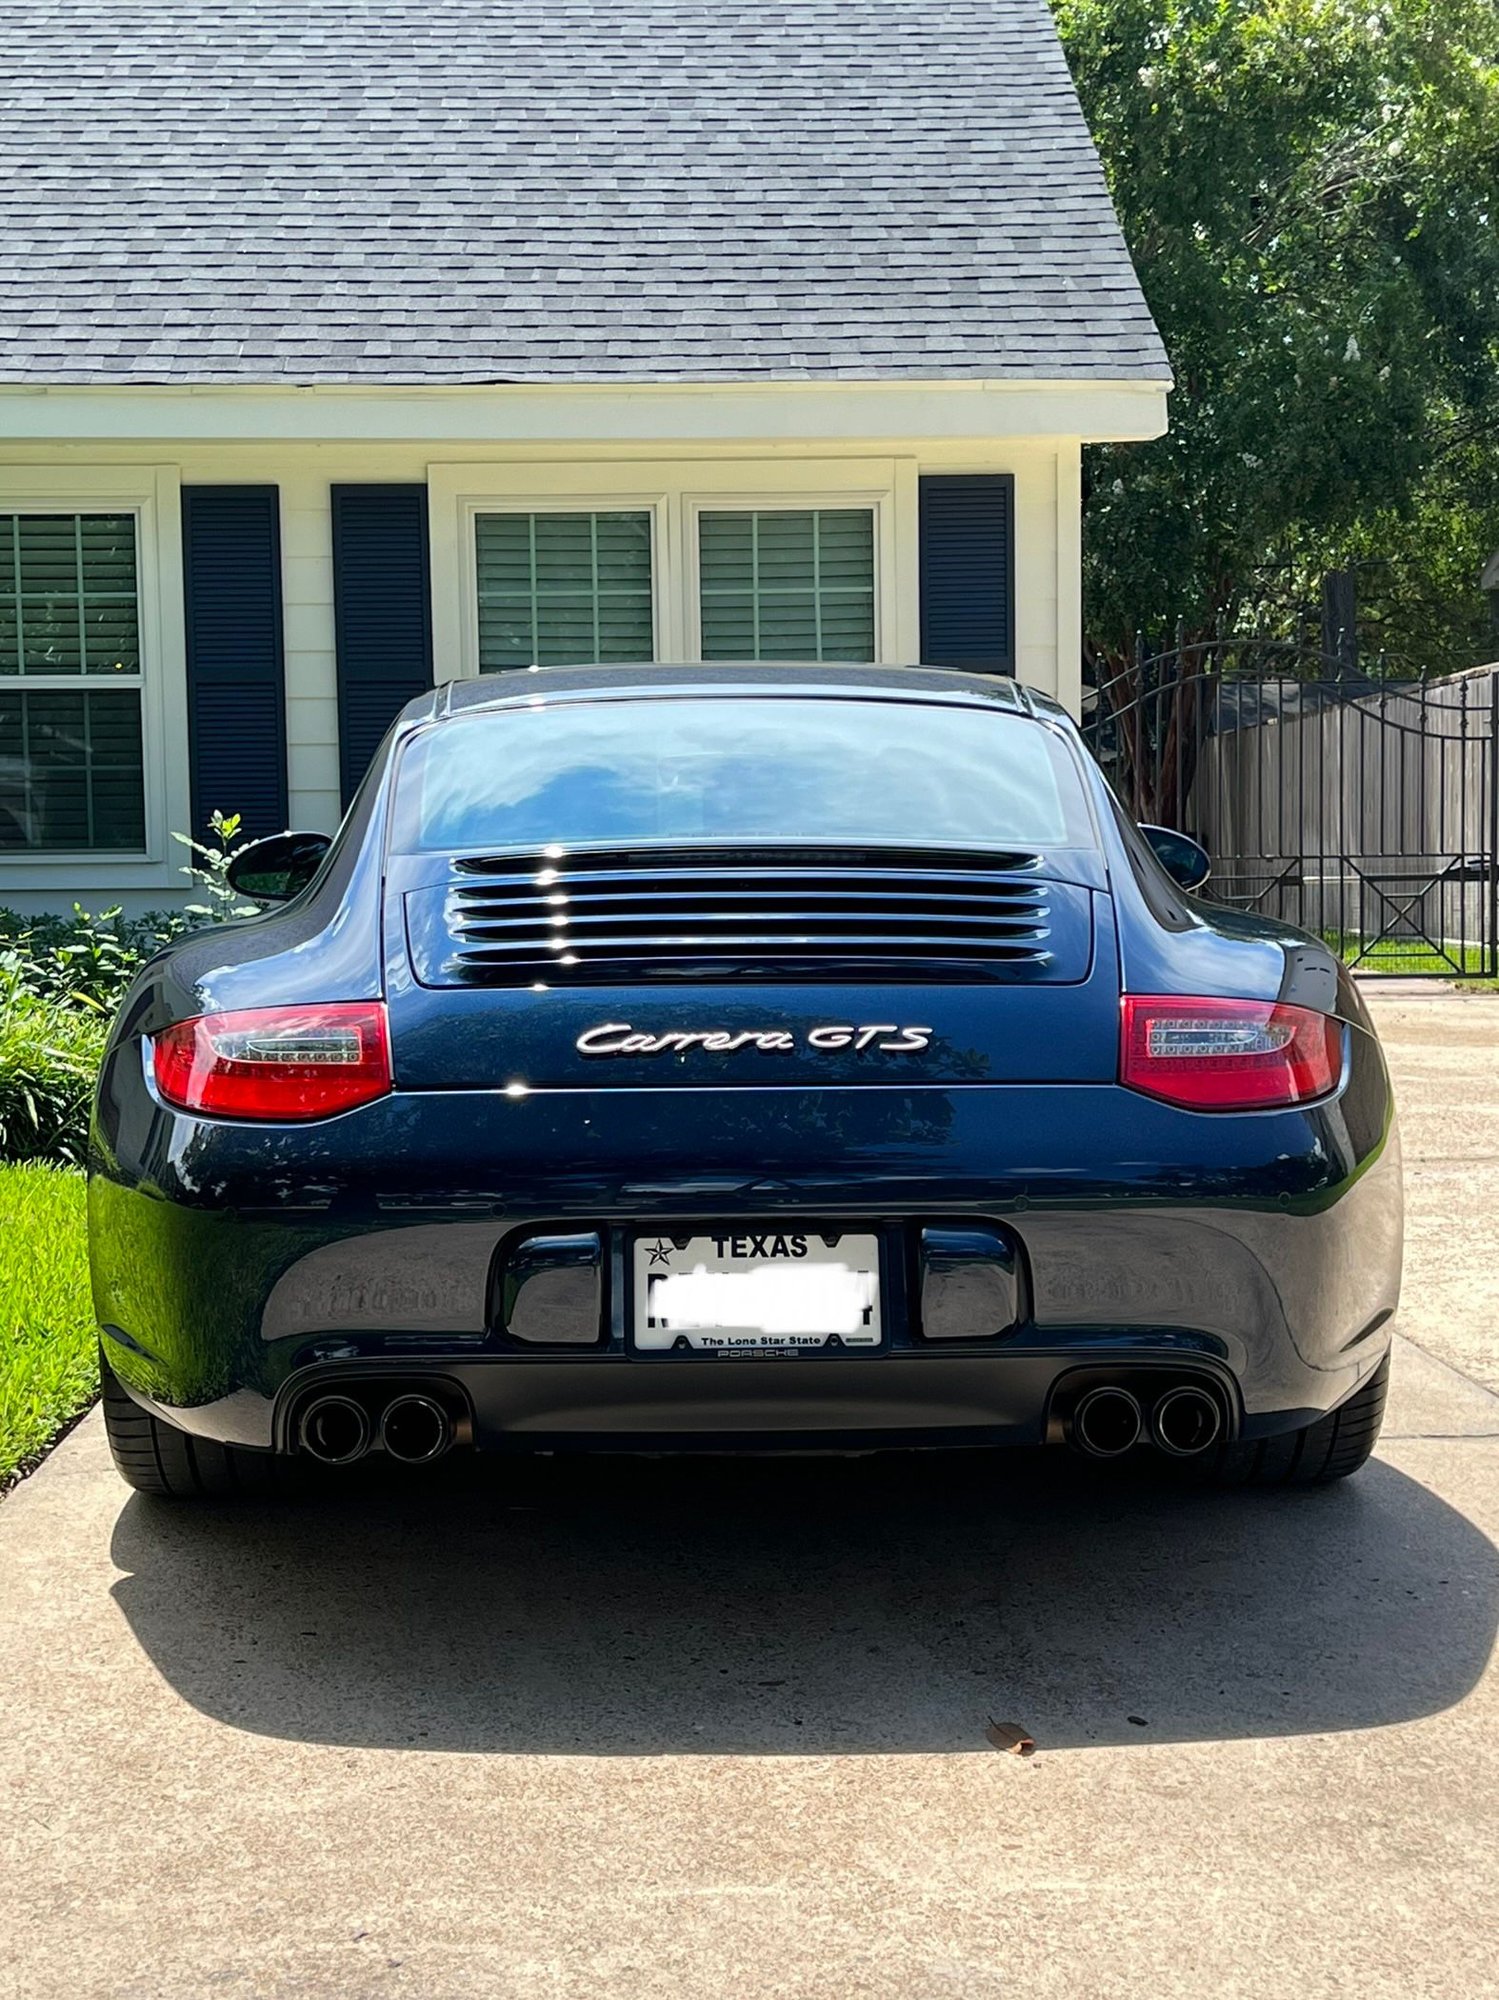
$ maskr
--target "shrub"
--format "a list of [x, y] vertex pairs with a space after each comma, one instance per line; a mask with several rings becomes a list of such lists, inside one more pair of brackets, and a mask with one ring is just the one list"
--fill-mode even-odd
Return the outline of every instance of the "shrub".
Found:
[[245, 843], [237, 843], [241, 816], [213, 812], [210, 822], [212, 841], [202, 844], [181, 833], [173, 836], [197, 857], [182, 870], [196, 886], [199, 899], [178, 911], [156, 911], [128, 919], [118, 906], [94, 914], [75, 903], [70, 919], [52, 915], [27, 918], [12, 910], [0, 909], [0, 978], [19, 986], [35, 999], [51, 1004], [81, 1003], [112, 1012], [142, 965], [165, 944], [193, 928], [256, 914], [256, 907], [241, 900], [227, 883], [227, 866]]
[[111, 1017], [141, 966], [166, 943], [197, 927], [256, 914], [227, 884], [227, 869], [239, 847], [240, 816], [215, 812], [210, 819], [211, 840], [201, 843], [176, 833], [195, 858], [182, 870], [196, 886], [199, 899], [179, 911], [159, 911], [128, 919], [118, 907], [92, 914], [75, 903], [70, 919], [53, 915], [31, 918], [0, 908], [0, 1160], [79, 1164], [85, 1156], [90, 1098]]
[[190, 919], [176, 912], [155, 912], [128, 920], [117, 907], [95, 914], [75, 904], [71, 919], [51, 915], [28, 919], [11, 910], [0, 910], [0, 973], [40, 1001], [59, 1004], [80, 1003], [110, 1011], [116, 1006], [139, 968], [160, 946], [192, 926]]
[[107, 1033], [108, 1010], [89, 1002], [62, 1003], [35, 996], [10, 968], [0, 969], [0, 1161], [80, 1164], [85, 1154], [90, 1100]]

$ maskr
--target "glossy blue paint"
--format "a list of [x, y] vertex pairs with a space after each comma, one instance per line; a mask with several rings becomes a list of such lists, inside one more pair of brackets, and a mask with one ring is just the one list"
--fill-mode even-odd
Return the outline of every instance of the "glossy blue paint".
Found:
[[[1289, 1430], [1349, 1396], [1384, 1354], [1399, 1283], [1401, 1212], [1398, 1151], [1386, 1068], [1355, 991], [1315, 938], [1216, 909], [1175, 889], [1118, 809], [1061, 713], [1006, 686], [916, 670], [715, 667], [518, 675], [509, 686], [439, 690], [404, 711], [314, 883], [282, 910], [174, 945], [144, 970], [119, 1014], [101, 1081], [92, 1146], [90, 1213], [96, 1303], [112, 1365], [133, 1396], [181, 1428], [245, 1445], [286, 1447], [294, 1399], [313, 1381], [438, 1379], [464, 1404], [480, 1445], [893, 1437], [1030, 1441], [1046, 1434], [1057, 1386], [1082, 1366], [1187, 1367], [1218, 1385], [1238, 1436]], [[905, 704], [939, 700], [1052, 732], [1086, 789], [1096, 842], [1035, 858], [1053, 915], [1046, 963], [1009, 975], [854, 977], [834, 952], [797, 978], [640, 978], [629, 984], [443, 985], [442, 915], [462, 856], [387, 854], [391, 770], [405, 739], [464, 727], [464, 712], [535, 701], [650, 700], [668, 687], [678, 699], [735, 689], [883, 702], [897, 731]], [[632, 1352], [626, 1255], [636, 1229], [713, 1222], [873, 1230], [882, 1240], [886, 1351], [725, 1364], [716, 1357]], [[163, 1106], [149, 1083], [145, 1039], [171, 1021], [223, 1008], [385, 997], [390, 1005], [396, 1090], [350, 1114], [297, 1128], [194, 1118]], [[1121, 990], [1292, 998], [1343, 1020], [1348, 1061], [1337, 1092], [1296, 1110], [1227, 1115], [1182, 1112], [1118, 1084]], [[928, 1339], [922, 1326], [923, 1230], [1012, 1246], [1015, 1311], [1002, 1329]], [[601, 1263], [568, 1262], [555, 1294], [597, 1320], [554, 1349], [508, 1334], [505, 1303], [535, 1283], [537, 1244], [596, 1240]], [[578, 1038], [613, 1023], [667, 1045], [590, 1056]]]

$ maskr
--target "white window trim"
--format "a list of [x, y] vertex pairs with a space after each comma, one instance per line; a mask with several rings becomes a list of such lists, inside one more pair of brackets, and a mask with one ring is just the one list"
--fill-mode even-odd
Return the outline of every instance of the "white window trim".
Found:
[[[171, 831], [190, 823], [179, 473], [176, 466], [146, 465], [56, 468], [0, 465], [0, 513], [132, 514], [137, 523], [137, 575], [141, 672], [137, 683], [141, 692], [145, 848], [132, 853], [80, 849], [45, 851], [0, 850], [0, 903], [11, 893], [48, 892], [63, 910], [74, 900], [107, 898], [115, 892], [182, 887]], [[45, 676], [45, 686], [65, 687], [65, 678]], [[19, 687], [44, 684], [22, 675]], [[100, 685], [67, 677], [80, 687]]]
[[732, 508], [760, 511], [867, 507], [875, 513], [875, 661], [880, 664], [912, 664], [919, 653], [917, 459], [869, 455], [842, 457], [734, 458], [430, 464], [428, 470], [434, 672], [437, 682], [479, 675], [475, 516], [488, 512], [651, 511], [655, 656], [666, 663], [700, 659], [698, 514]]

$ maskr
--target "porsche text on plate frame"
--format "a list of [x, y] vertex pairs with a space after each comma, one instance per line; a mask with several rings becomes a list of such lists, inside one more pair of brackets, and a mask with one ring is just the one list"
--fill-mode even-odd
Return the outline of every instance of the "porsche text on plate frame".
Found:
[[295, 1456], [423, 1462], [460, 1450], [1067, 1444], [1099, 1458], [1150, 1452], [1226, 1480], [1317, 1482], [1356, 1470], [1378, 1434], [1402, 1250], [1398, 1144], [1387, 1071], [1358, 991], [1319, 939], [1189, 894], [1203, 857], [1127, 820], [1062, 709], [1010, 681], [928, 670], [786, 665], [554, 669], [445, 685], [404, 709], [334, 838], [282, 834], [241, 854], [234, 879], [267, 913], [180, 940], [142, 971], [118, 1014], [100, 1081], [91, 1156], [90, 1235], [110, 1437], [127, 1480], [180, 1495], [254, 1486]]

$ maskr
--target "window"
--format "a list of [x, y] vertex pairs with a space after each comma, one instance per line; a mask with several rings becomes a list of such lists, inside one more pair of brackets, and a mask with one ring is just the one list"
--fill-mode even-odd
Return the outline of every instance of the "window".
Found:
[[898, 661], [917, 657], [917, 466], [914, 458], [699, 455], [678, 459], [635, 457], [622, 437], [606, 458], [428, 464], [433, 655], [442, 674], [470, 675], [541, 663], [578, 664], [600, 657], [626, 664], [742, 658]]
[[134, 514], [0, 513], [0, 849], [134, 851], [145, 846], [137, 530]]
[[464, 715], [413, 740], [398, 767], [394, 844], [397, 851], [574, 848], [608, 845], [775, 841], [1011, 848], [1093, 844], [1083, 794], [1067, 753], [1047, 729], [1031, 719], [927, 702], [794, 696], [749, 697], [710, 695], [566, 702]]
[[819, 510], [705, 511], [698, 516], [702, 652], [704, 660], [875, 660], [874, 514], [869, 508]]
[[644, 510], [612, 512], [483, 513], [475, 517], [480, 672], [494, 672], [536, 664], [627, 663], [652, 660], [655, 650], [652, 573], [652, 515]]

